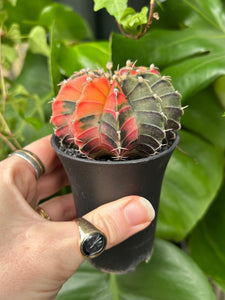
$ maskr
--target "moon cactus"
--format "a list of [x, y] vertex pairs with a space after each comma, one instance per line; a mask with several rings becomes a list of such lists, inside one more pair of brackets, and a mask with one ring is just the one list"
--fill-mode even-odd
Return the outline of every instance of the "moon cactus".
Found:
[[177, 131], [181, 128], [180, 119], [183, 113], [183, 109], [181, 106], [181, 95], [174, 89], [169, 77], [160, 75], [159, 71], [152, 65], [148, 68], [142, 66], [138, 67], [130, 61], [127, 61], [126, 66], [113, 72], [111, 63], [107, 63], [107, 72], [101, 69], [92, 71], [88, 70], [81, 70], [62, 83], [58, 95], [54, 100], [52, 106], [53, 115], [51, 121], [55, 127], [55, 133], [60, 139], [62, 144], [77, 148], [86, 156], [95, 159], [99, 159], [103, 157], [108, 157], [116, 159], [126, 159], [139, 158], [157, 154], [162, 148], [175, 138]]

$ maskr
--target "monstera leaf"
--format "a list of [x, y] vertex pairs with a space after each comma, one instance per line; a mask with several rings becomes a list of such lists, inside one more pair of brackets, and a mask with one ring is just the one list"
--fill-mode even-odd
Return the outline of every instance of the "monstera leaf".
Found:
[[[224, 214], [225, 204], [224, 200], [225, 192], [225, 185], [224, 184], [216, 200], [213, 204], [211, 208], [204, 219], [200, 222], [191, 235], [190, 242], [189, 244], [192, 256], [203, 270], [212, 278], [216, 281], [219, 286], [225, 291], [225, 276], [224, 272], [225, 266], [225, 255], [224, 251], [225, 243], [224, 237], [225, 225]], [[201, 254], [204, 252], [204, 255]]]
[[137, 268], [136, 272], [125, 275], [106, 274], [95, 269], [90, 265], [86, 263], [80, 268], [72, 278], [67, 281], [57, 296], [56, 300], [96, 300], [111, 300], [115, 299], [122, 300], [172, 300], [176, 299], [189, 300], [216, 300], [215, 296], [207, 279], [191, 258], [175, 246], [165, 241], [157, 239], [155, 243], [154, 253], [151, 260], [148, 264], [143, 263]]
[[[189, 96], [206, 87], [216, 79], [225, 73], [225, 50], [224, 46], [225, 40], [224, 9], [220, 0], [214, 1], [191, 1], [181, 0], [179, 4], [179, 8], [183, 13], [178, 17], [183, 17], [180, 21], [186, 27], [180, 30], [156, 29], [151, 31], [138, 41], [126, 38], [117, 34], [112, 34], [112, 59], [115, 64], [123, 65], [127, 57], [133, 60], [138, 60], [138, 64], [148, 65], [153, 63], [162, 69], [164, 74], [171, 76], [175, 86], [183, 96], [183, 101]], [[170, 0], [168, 0], [167, 5], [173, 8], [173, 14], [176, 9], [177, 4]], [[188, 15], [184, 14], [185, 11], [191, 11]]]

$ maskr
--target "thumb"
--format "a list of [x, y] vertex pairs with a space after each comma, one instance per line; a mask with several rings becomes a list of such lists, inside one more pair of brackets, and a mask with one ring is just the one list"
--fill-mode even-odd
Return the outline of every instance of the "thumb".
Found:
[[[138, 196], [128, 196], [101, 206], [87, 214], [83, 217], [100, 230], [106, 235], [107, 241], [106, 249], [110, 248], [122, 242], [132, 235], [142, 230], [148, 226], [155, 217], [155, 213], [153, 208], [149, 201]], [[70, 277], [84, 260], [84, 259], [80, 252], [79, 245], [79, 231], [76, 222], [53, 222], [55, 229], [58, 247], [55, 248], [59, 250], [57, 253], [57, 260], [63, 262], [62, 264], [64, 267], [66, 277]], [[60, 272], [62, 276], [62, 268]]]

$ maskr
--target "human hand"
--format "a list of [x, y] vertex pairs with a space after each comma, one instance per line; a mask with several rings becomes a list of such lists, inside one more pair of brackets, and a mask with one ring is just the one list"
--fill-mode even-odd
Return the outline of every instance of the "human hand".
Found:
[[[37, 155], [45, 166], [45, 173], [37, 181], [35, 171], [24, 159], [14, 155], [4, 160], [0, 164], [0, 264], [1, 268], [0, 299], [17, 300], [41, 300], [54, 299], [63, 284], [76, 270], [84, 260], [78, 247], [79, 234], [77, 224], [73, 221], [76, 217], [74, 202], [71, 194], [55, 197], [45, 202], [41, 205], [53, 221], [47, 221], [34, 211], [40, 201], [52, 195], [68, 183], [67, 177], [61, 164], [50, 144], [50, 137], [45, 137], [27, 146], [26, 149], [31, 151]], [[107, 238], [107, 249], [121, 242], [149, 225], [154, 217], [154, 210], [149, 202], [137, 196], [128, 196], [97, 208], [83, 217], [104, 232]]]

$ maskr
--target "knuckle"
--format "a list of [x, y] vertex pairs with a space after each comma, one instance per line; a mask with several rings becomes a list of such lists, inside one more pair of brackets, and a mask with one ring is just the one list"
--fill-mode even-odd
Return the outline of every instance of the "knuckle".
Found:
[[92, 215], [92, 219], [91, 222], [106, 235], [107, 239], [107, 243], [108, 247], [110, 247], [114, 245], [120, 241], [120, 230], [116, 222], [115, 217], [114, 219], [111, 215], [103, 216], [99, 213], [96, 212], [96, 213]]
[[2, 169], [1, 176], [1, 182], [5, 184], [12, 184], [12, 180], [13, 176], [12, 171], [10, 167], [4, 166], [4, 164], [1, 164], [1, 171]]

